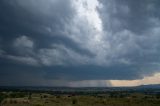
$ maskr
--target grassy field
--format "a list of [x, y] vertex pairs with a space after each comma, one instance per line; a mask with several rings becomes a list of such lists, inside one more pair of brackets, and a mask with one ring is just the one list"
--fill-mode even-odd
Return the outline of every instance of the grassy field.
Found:
[[160, 106], [160, 100], [159, 96], [153, 95], [147, 95], [139, 93], [134, 93], [127, 95], [123, 96], [119, 94], [116, 94], [120, 96], [117, 96], [109, 94], [105, 94], [87, 95], [75, 95], [65, 94], [61, 95], [42, 93], [32, 93], [8, 92], [1, 92], [0, 97], [1, 95], [1, 106]]

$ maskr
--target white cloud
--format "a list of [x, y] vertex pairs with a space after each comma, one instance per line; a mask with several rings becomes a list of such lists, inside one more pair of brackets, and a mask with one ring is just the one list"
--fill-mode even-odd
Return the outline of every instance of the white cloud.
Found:
[[15, 52], [16, 50], [17, 55], [23, 56], [26, 57], [27, 56], [32, 57], [36, 57], [36, 54], [34, 50], [35, 49], [34, 46], [34, 42], [30, 37], [23, 35], [18, 37], [13, 41], [13, 45]]
[[[92, 53], [95, 54], [95, 57], [89, 60], [92, 60], [92, 62], [87, 64], [94, 64], [103, 66], [107, 66], [111, 64], [114, 64], [114, 62], [117, 62], [125, 64], [129, 64], [131, 63], [129, 59], [124, 57], [126, 55], [135, 50], [139, 49], [138, 45], [136, 43], [135, 34], [131, 31], [127, 29], [120, 30], [119, 32], [115, 33], [112, 32], [111, 27], [114, 22], [115, 27], [116, 26], [122, 27], [122, 23], [121, 21], [117, 19], [113, 19], [113, 21], [111, 16], [113, 12], [110, 8], [112, 4], [108, 5], [109, 10], [108, 10], [107, 17], [105, 17], [105, 21], [108, 22], [109, 30], [104, 29], [103, 22], [102, 18], [101, 18], [98, 10], [96, 9], [103, 9], [104, 6], [97, 0], [89, 1], [91, 0], [78, 0], [73, 2], [74, 8], [75, 6], [76, 13], [72, 20], [70, 24], [66, 24], [65, 26], [65, 30], [63, 33], [68, 37], [79, 44], [79, 46], [88, 50]], [[129, 14], [130, 11], [128, 6], [121, 6], [120, 5], [119, 10], [124, 12], [125, 14]], [[110, 3], [112, 3], [111, 0]]]
[[81, 18], [86, 20], [95, 30], [102, 31], [102, 23], [100, 17], [99, 19], [99, 15], [97, 9], [97, 8], [101, 6], [98, 1], [99, 0], [91, 0], [93, 1], [87, 0], [76, 0], [78, 1], [74, 1], [75, 8], [77, 12], [77, 16]]
[[[105, 41], [104, 36], [102, 21], [100, 17], [99, 18], [99, 13], [97, 9], [97, 8], [101, 8], [102, 5], [100, 4], [98, 0], [91, 0], [93, 1], [87, 0], [78, 0], [73, 2], [74, 8], [75, 6], [76, 13], [72, 20], [70, 24], [66, 24], [65, 26], [65, 30], [63, 33], [68, 37], [80, 45], [80, 47], [81, 47], [88, 50], [92, 53], [95, 54], [95, 57], [90, 60], [92, 60], [91, 65], [92, 63], [100, 65], [105, 64], [106, 64], [108, 60], [106, 61], [105, 57], [109, 48], [110, 48], [110, 43], [109, 45], [108, 41]], [[83, 57], [82, 55], [81, 57]]]
[[10, 59], [14, 61], [16, 61], [22, 64], [32, 65], [35, 66], [39, 66], [39, 64], [38, 60], [35, 55], [37, 54], [33, 51], [34, 47], [34, 42], [28, 37], [24, 35], [23, 35], [21, 36], [20, 36], [14, 40], [13, 45], [14, 48], [17, 54], [21, 53], [19, 54], [21, 55], [14, 55], [6, 53], [4, 55], [4, 52], [2, 52], [3, 54], [1, 55], [5, 58]]
[[42, 49], [39, 51], [39, 55], [38, 55], [42, 63], [43, 64], [48, 66], [55, 65], [64, 65], [64, 62], [65, 58], [63, 57], [65, 57], [63, 52], [59, 50], [53, 49]]
[[17, 61], [22, 64], [26, 64], [35, 66], [39, 66], [39, 62], [35, 59], [32, 57], [31, 57], [27, 56], [29, 57], [25, 56], [27, 57], [21, 56], [15, 56], [9, 55], [5, 55], [5, 57], [12, 60]]
[[71, 65], [86, 64], [88, 63], [89, 59], [87, 56], [83, 56], [80, 54], [69, 48], [67, 48], [63, 45], [58, 45], [54, 44], [53, 47], [54, 48], [46, 49], [41, 49], [39, 52], [38, 56], [40, 59], [42, 63], [42, 64], [50, 66], [53, 65]]
[[15, 39], [14, 44], [15, 47], [22, 48], [31, 48], [32, 49], [34, 45], [33, 41], [28, 37], [24, 35], [21, 36]]

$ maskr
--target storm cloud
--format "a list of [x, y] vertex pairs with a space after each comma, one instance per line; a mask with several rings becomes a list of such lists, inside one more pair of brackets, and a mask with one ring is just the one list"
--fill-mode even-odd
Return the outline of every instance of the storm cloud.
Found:
[[68, 0], [1, 0], [0, 3], [0, 85], [28, 85], [73, 86], [77, 86], [80, 84], [83, 86], [111, 86], [110, 80], [131, 80], [142, 79], [146, 76], [149, 76], [159, 72], [160, 68], [160, 12], [159, 1], [157, 0], [114, 0]]

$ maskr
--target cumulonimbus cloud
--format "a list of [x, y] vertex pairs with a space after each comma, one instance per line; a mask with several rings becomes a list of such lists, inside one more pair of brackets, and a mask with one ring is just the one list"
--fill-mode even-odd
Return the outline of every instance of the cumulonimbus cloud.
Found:
[[68, 0], [39, 0], [38, 2], [35, 0], [2, 0], [0, 5], [0, 24], [1, 22], [0, 28], [1, 42], [2, 46], [0, 50], [0, 55], [4, 63], [10, 63], [11, 59], [14, 64], [25, 65], [31, 65], [35, 70], [39, 70], [39, 66], [44, 72], [43, 77], [46, 79], [62, 79], [62, 75], [64, 80], [99, 80], [122, 79], [139, 79], [145, 76], [151, 75], [158, 71], [160, 66], [159, 50], [160, 46], [159, 42], [160, 27], [159, 20], [160, 16], [158, 12], [159, 11], [158, 0], [153, 1], [133, 0], [106, 0], [108, 1], [100, 0], [78, 0], [74, 1]]

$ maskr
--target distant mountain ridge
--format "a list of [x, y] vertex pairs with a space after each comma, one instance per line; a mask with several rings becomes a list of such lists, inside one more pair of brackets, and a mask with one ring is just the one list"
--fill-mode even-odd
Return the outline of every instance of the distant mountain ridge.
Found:
[[147, 85], [143, 85], [137, 86], [139, 88], [145, 88], [156, 89], [160, 89], [160, 84], [151, 84]]

